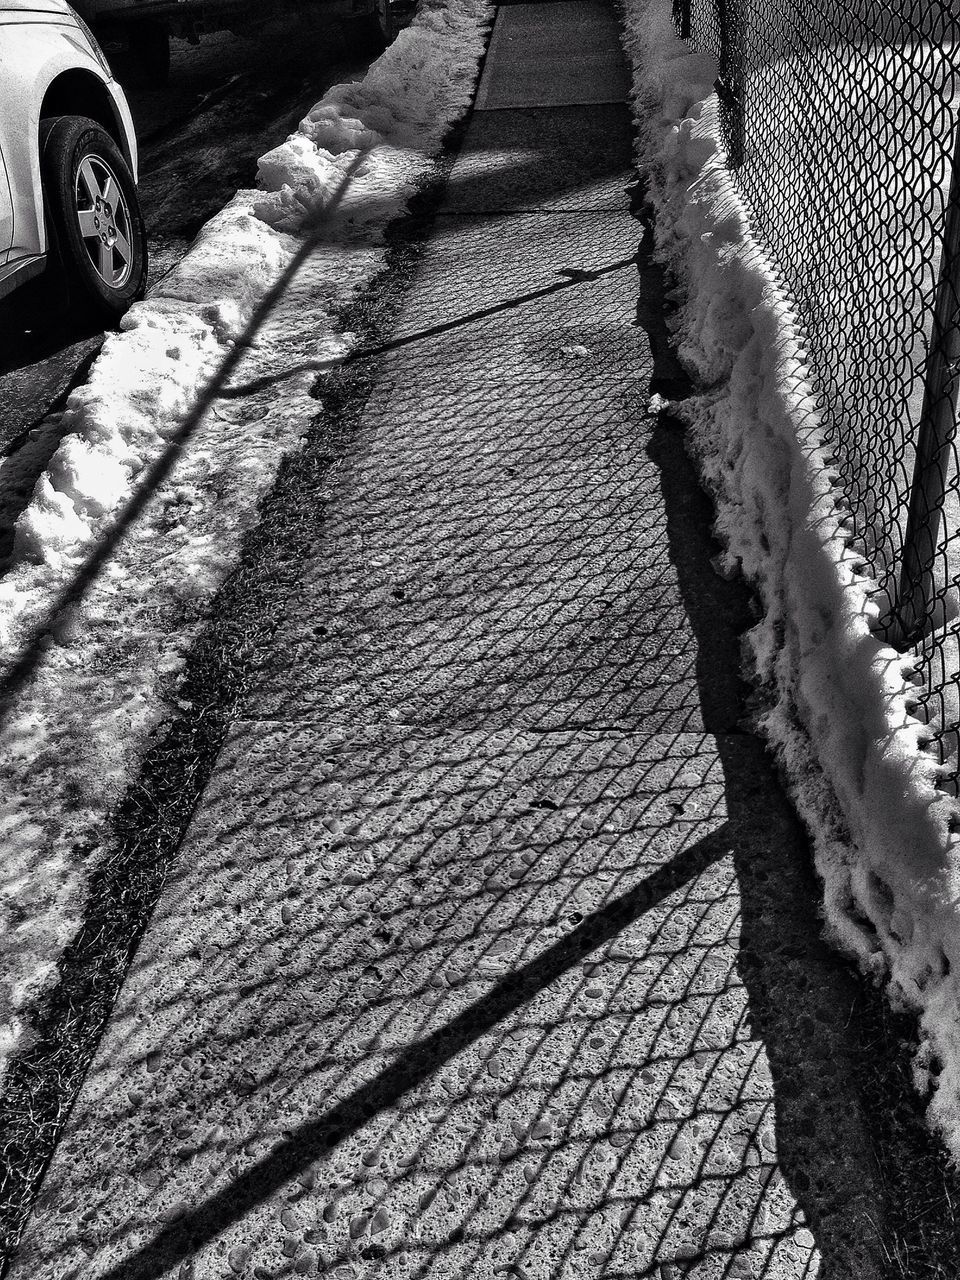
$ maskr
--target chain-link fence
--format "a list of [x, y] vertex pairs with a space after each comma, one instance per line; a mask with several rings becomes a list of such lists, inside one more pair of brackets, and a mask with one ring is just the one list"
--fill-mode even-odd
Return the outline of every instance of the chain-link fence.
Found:
[[901, 648], [916, 648], [922, 658], [923, 685], [918, 696], [941, 760], [952, 763], [955, 784], [960, 713], [960, 620], [956, 619], [960, 573], [960, 479], [956, 434], [957, 395], [960, 372], [960, 167], [954, 156], [960, 95], [960, 4], [955, 0], [673, 0], [678, 31], [717, 57], [721, 122], [728, 160], [758, 239], [767, 251], [799, 321], [822, 422], [836, 457], [836, 473], [851, 515], [851, 543], [881, 587], [886, 634]]

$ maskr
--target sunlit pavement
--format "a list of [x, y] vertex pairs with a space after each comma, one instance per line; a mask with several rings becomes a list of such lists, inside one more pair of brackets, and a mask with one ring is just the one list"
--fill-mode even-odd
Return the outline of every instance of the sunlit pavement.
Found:
[[683, 456], [678, 427], [650, 411], [651, 343], [636, 318], [662, 312], [652, 273], [636, 260], [642, 229], [629, 213], [630, 129], [613, 19], [600, 5], [567, 1], [501, 9], [480, 97], [433, 234], [346, 460], [330, 473], [324, 519], [259, 688], [231, 735], [58, 1151], [17, 1265], [15, 1280], [316, 1275], [367, 1277], [748, 1277], [879, 1276], [873, 1221], [882, 1212], [849, 1063], [847, 976], [822, 943], [802, 838], [755, 739], [743, 730], [735, 632], [746, 624], [741, 595], [710, 572], [706, 511]]

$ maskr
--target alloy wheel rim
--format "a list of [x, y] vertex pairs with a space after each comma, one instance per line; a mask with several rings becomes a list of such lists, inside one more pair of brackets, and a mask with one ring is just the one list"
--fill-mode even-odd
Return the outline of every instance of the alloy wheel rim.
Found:
[[102, 282], [110, 289], [121, 289], [130, 278], [134, 263], [132, 227], [128, 205], [115, 173], [107, 161], [98, 155], [91, 154], [84, 157], [77, 170], [74, 195], [78, 225], [91, 265]]

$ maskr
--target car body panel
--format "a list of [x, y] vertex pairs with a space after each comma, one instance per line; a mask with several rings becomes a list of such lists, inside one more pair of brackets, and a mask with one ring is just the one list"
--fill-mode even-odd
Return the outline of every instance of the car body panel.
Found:
[[46, 256], [41, 254], [22, 258], [5, 264], [0, 264], [0, 299], [31, 279], [41, 274], [46, 264]]
[[0, 0], [0, 24], [27, 23], [35, 22], [42, 23], [61, 18], [67, 22], [72, 22], [67, 0]]
[[69, 11], [67, 0], [0, 0], [0, 15], [9, 13], [16, 14], [35, 12], [68, 15]]
[[8, 245], [7, 264], [47, 252], [47, 240], [43, 212], [39, 149], [40, 122], [45, 95], [63, 74], [89, 76], [108, 97], [126, 157], [136, 180], [138, 159], [133, 122], [121, 88], [106, 72], [63, 0], [0, 0], [0, 79], [4, 108], [0, 122], [0, 149], [5, 159], [12, 209], [12, 242]]
[[0, 150], [0, 266], [6, 263], [9, 253], [13, 238], [14, 219], [12, 198], [2, 152]]

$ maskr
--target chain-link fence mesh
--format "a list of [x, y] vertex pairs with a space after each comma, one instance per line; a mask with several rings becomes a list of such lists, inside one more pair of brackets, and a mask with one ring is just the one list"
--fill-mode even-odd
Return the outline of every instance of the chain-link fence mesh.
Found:
[[768, 253], [799, 319], [820, 415], [836, 459], [836, 473], [850, 511], [852, 544], [880, 586], [888, 635], [921, 654], [923, 682], [917, 697], [941, 759], [952, 763], [954, 783], [960, 711], [960, 622], [956, 621], [960, 560], [960, 485], [956, 441], [956, 386], [960, 372], [960, 209], [960, 180], [951, 181], [960, 91], [960, 4], [955, 0], [674, 0], [678, 30], [718, 58], [721, 120], [728, 160], [757, 237]]

